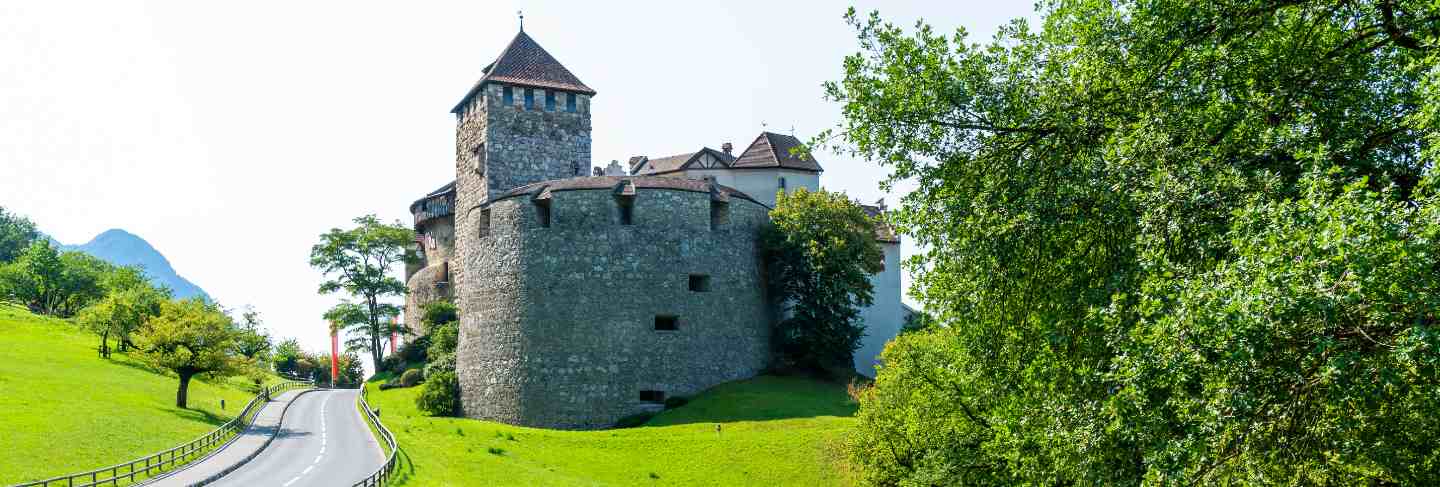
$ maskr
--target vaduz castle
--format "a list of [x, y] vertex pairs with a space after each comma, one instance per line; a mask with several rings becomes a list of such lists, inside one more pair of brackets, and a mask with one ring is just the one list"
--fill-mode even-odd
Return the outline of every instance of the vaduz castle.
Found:
[[[460, 339], [456, 357], [463, 411], [469, 417], [537, 427], [592, 428], [609, 426], [624, 416], [660, 409], [666, 397], [695, 394], [720, 383], [754, 376], [771, 362], [769, 335], [776, 313], [765, 296], [757, 237], [779, 192], [797, 188], [819, 189], [820, 164], [789, 151], [800, 143], [792, 136], [763, 132], [737, 155], [730, 144], [671, 157], [630, 157], [628, 168], [591, 169], [591, 103], [595, 93], [521, 30], [456, 107], [455, 180], [412, 204], [421, 261], [408, 269], [407, 325], [418, 328], [419, 306], [437, 299], [452, 298], [460, 309]], [[907, 311], [900, 303], [899, 240], [887, 229], [877, 236], [885, 250], [885, 271], [874, 276], [875, 304], [862, 312], [868, 334], [856, 356], [857, 371], [872, 375], [881, 346], [898, 332]]]

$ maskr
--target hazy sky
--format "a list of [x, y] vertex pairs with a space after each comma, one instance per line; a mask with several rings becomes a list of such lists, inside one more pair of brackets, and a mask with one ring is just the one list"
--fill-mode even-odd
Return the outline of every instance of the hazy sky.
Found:
[[[108, 228], [123, 228], [148, 240], [184, 275], [228, 307], [255, 305], [276, 335], [298, 337], [311, 350], [328, 347], [322, 313], [340, 298], [315, 294], [321, 276], [307, 265], [309, 248], [321, 233], [368, 212], [409, 223], [408, 203], [453, 179], [453, 118], [448, 112], [517, 31], [516, 11], [525, 10], [525, 31], [598, 93], [593, 103], [593, 164], [636, 155], [670, 155], [730, 141], [741, 151], [763, 128], [806, 138], [838, 122], [838, 107], [822, 98], [821, 82], [840, 78], [842, 57], [857, 50], [854, 33], [840, 18], [849, 3], [772, 1], [668, 2], [267, 2], [79, 2], [40, 0], [0, 5], [0, 205], [34, 219], [43, 230], [65, 243], [80, 244]], [[921, 18], [947, 33], [963, 25], [978, 42], [1013, 17], [1030, 15], [1032, 2], [888, 1], [857, 4], [905, 26]], [[877, 186], [887, 170], [867, 162], [821, 153], [822, 185], [869, 203], [885, 195]]]

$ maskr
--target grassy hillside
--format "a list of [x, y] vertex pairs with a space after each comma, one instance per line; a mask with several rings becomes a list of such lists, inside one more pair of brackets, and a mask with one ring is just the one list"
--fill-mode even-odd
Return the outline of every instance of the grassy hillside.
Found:
[[[0, 486], [100, 467], [169, 448], [202, 435], [232, 417], [253, 396], [238, 385], [218, 385], [193, 380], [189, 393], [190, 410], [174, 408], [177, 378], [156, 374], [122, 354], [113, 354], [111, 361], [98, 358], [95, 348], [99, 339], [67, 322], [33, 315], [21, 308], [0, 303], [0, 335], [5, 341], [0, 347], [0, 434], [5, 456], [0, 457]], [[226, 410], [221, 410], [219, 400], [226, 399]]]
[[382, 420], [395, 434], [405, 455], [401, 467], [404, 486], [496, 485], [577, 486], [614, 485], [706, 485], [823, 486], [848, 484], [837, 456], [842, 435], [853, 422], [854, 405], [849, 403], [843, 386], [802, 379], [766, 376], [722, 385], [694, 398], [689, 405], [663, 413], [640, 428], [597, 431], [560, 431], [517, 427], [486, 421], [422, 416], [413, 404], [419, 388], [378, 391], [376, 382], [370, 383], [370, 403], [382, 411]]

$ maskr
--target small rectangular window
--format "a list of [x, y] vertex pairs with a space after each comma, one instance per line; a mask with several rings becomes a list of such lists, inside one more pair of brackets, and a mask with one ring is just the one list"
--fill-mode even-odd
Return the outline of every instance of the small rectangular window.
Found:
[[633, 217], [634, 211], [633, 198], [617, 198], [617, 203], [619, 214], [620, 225], [633, 225]]
[[709, 275], [697, 274], [691, 274], [689, 277], [689, 290], [693, 292], [709, 292], [711, 279]]
[[665, 394], [663, 391], [647, 390], [643, 390], [639, 392], [640, 402], [664, 404], [665, 399]]
[[481, 237], [489, 237], [491, 230], [490, 228], [491, 224], [491, 212], [489, 208], [481, 209], [480, 219], [477, 223], [478, 229], [478, 235]]
[[532, 89], [526, 88], [524, 91], [524, 105], [525, 109], [529, 110], [533, 110], [535, 106], [534, 101], [534, 94]]
[[674, 331], [678, 330], [678, 317], [671, 315], [656, 315], [655, 317], [654, 326], [655, 330], [662, 331]]
[[545, 98], [545, 111], [555, 111], [556, 105], [555, 92], [547, 90]]
[[723, 225], [727, 224], [729, 220], [728, 215], [728, 204], [720, 201], [711, 201], [710, 210], [710, 230], [716, 230]]
[[566, 110], [568, 112], [572, 112], [572, 113], [576, 111], [576, 100], [577, 96], [573, 93], [567, 93]]
[[512, 87], [508, 86], [504, 86], [502, 89], [503, 96], [502, 97], [504, 106], [510, 106], [514, 104]]
[[784, 190], [787, 186], [786, 180], [784, 177], [780, 177], [778, 181], [778, 187]]
[[540, 200], [535, 202], [535, 205], [537, 213], [537, 219], [541, 227], [547, 228], [551, 226], [551, 208], [549, 200]]

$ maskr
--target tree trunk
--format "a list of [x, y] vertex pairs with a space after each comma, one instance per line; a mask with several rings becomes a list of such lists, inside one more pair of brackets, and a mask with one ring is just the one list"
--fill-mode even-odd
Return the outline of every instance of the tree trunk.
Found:
[[193, 374], [189, 372], [179, 372], [179, 386], [176, 398], [176, 406], [183, 409], [187, 408], [187, 404], [188, 386]]
[[100, 356], [104, 358], [108, 359], [110, 355], [108, 347], [108, 331], [101, 334], [101, 342], [99, 350]]

